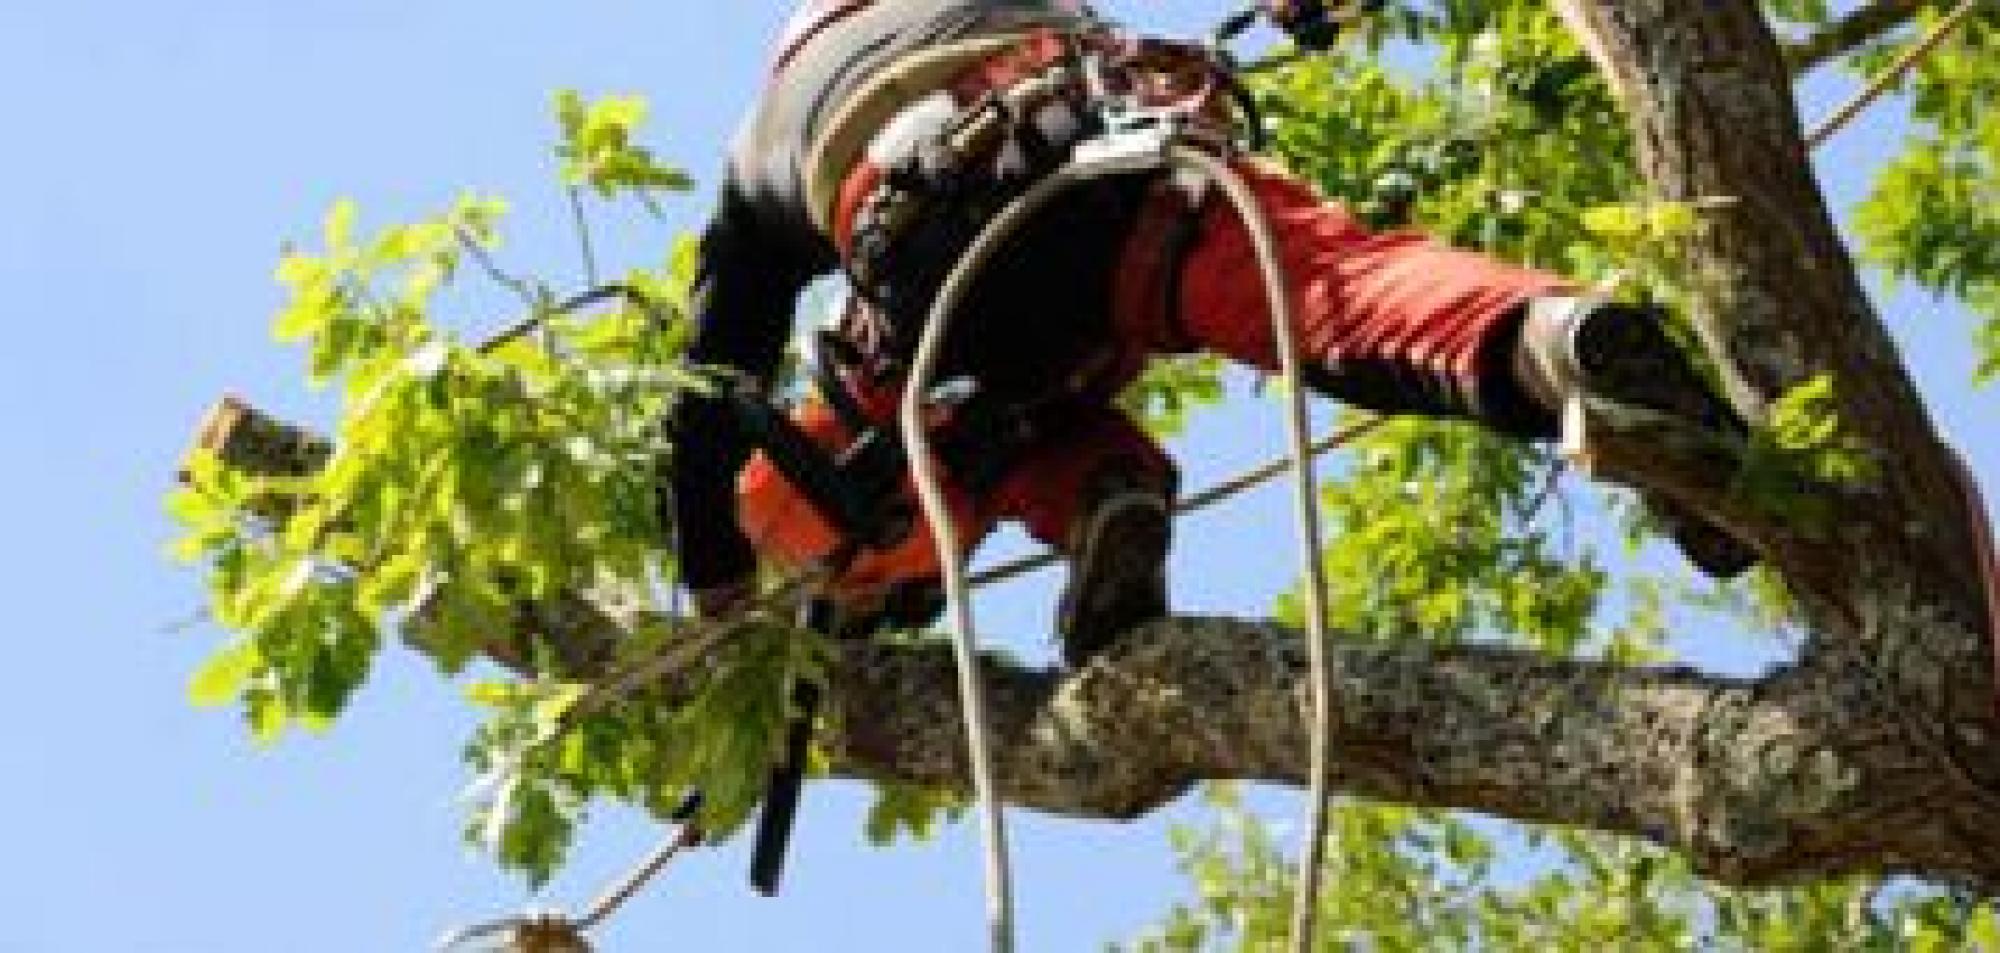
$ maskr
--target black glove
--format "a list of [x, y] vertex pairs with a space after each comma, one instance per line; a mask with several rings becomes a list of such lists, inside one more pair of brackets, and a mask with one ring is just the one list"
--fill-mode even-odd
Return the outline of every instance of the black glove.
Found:
[[1300, 48], [1314, 52], [1323, 52], [1335, 45], [1341, 31], [1363, 15], [1377, 12], [1386, 6], [1386, 0], [1258, 0], [1258, 4], [1275, 25], [1286, 32]]

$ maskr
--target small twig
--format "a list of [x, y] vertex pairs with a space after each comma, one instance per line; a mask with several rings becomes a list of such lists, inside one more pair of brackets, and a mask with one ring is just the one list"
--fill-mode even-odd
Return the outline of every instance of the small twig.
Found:
[[1850, 12], [1822, 30], [1786, 47], [1784, 51], [1785, 58], [1795, 74], [1804, 73], [1901, 27], [1920, 13], [1925, 4], [1924, 0], [1875, 0]]
[[539, 302], [532, 306], [535, 310], [529, 316], [482, 342], [476, 350], [480, 355], [489, 355], [501, 348], [525, 337], [540, 328], [551, 318], [569, 314], [586, 307], [614, 299], [623, 300], [636, 306], [658, 321], [660, 315], [657, 304], [639, 289], [622, 282], [594, 287], [552, 306], [546, 306]]
[[573, 225], [578, 239], [585, 271], [586, 284], [592, 286], [599, 284], [599, 272], [590, 228], [581, 192], [575, 185], [569, 185], [566, 191], [572, 215]]
[[1965, 0], [1920, 40], [1868, 85], [1809, 133], [1806, 139], [1807, 151], [1813, 151], [1846, 126], [1900, 82], [1909, 71], [1940, 46], [1979, 6], [1982, 0]]
[[493, 281], [511, 291], [531, 309], [539, 309], [544, 301], [547, 294], [539, 291], [525, 280], [517, 277], [504, 270], [493, 257], [489, 249], [466, 229], [461, 227], [455, 230], [456, 237], [462, 248], [467, 251]]
[[584, 915], [574, 922], [580, 931], [592, 931], [604, 922], [665, 868], [681, 851], [700, 845], [705, 838], [705, 833], [695, 819], [701, 804], [700, 795], [690, 794], [670, 818], [680, 824], [679, 829], [621, 881], [598, 898]]
[[1542, 484], [1534, 496], [1522, 507], [1516, 510], [1515, 516], [1519, 522], [1525, 525], [1534, 522], [1550, 502], [1555, 497], [1560, 484], [1560, 478], [1566, 472], [1567, 466], [1564, 460], [1558, 455], [1548, 461]]

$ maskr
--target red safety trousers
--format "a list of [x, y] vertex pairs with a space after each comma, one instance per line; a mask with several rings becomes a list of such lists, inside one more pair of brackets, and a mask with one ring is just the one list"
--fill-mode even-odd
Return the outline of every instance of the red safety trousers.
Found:
[[[1568, 292], [1573, 286], [1560, 277], [1445, 246], [1417, 232], [1371, 233], [1341, 207], [1322, 198], [1308, 185], [1266, 163], [1248, 160], [1232, 163], [1257, 195], [1274, 232], [1286, 274], [1307, 386], [1373, 410], [1476, 418], [1502, 432], [1545, 437], [1553, 421], [1516, 391], [1510, 364], [1520, 305], [1530, 297]], [[1110, 401], [1154, 356], [1206, 351], [1270, 373], [1280, 367], [1265, 286], [1245, 225], [1232, 207], [1213, 192], [1201, 208], [1177, 277], [1169, 274], [1173, 249], [1163, 235], [1187, 208], [1165, 192], [1139, 216], [1115, 281], [1113, 362], [1097, 386], [1065, 403], [1061, 424], [1040, 435], [989, 502], [997, 519], [1020, 519], [1036, 539], [1059, 545], [1082, 517], [1090, 480], [1109, 467], [1133, 467], [1171, 481], [1174, 464], [1150, 437]], [[1168, 314], [1170, 288], [1178, 281], [1178, 313]]]
[[[1568, 292], [1572, 285], [1559, 277], [1448, 247], [1414, 231], [1374, 234], [1306, 184], [1264, 162], [1240, 159], [1231, 165], [1252, 188], [1274, 232], [1286, 273], [1308, 387], [1371, 410], [1476, 418], [1494, 429], [1524, 436], [1548, 436], [1552, 420], [1518, 393], [1509, 368], [1521, 303], [1533, 296]], [[981, 499], [956, 498], [961, 537], [972, 547], [1000, 521], [1017, 520], [1041, 542], [1061, 547], [1086, 514], [1093, 483], [1108, 469], [1136, 470], [1158, 486], [1173, 484], [1173, 461], [1113, 400], [1153, 356], [1207, 351], [1267, 372], [1279, 367], [1264, 281], [1241, 217], [1214, 191], [1192, 214], [1193, 235], [1179, 250], [1165, 236], [1191, 212], [1185, 200], [1164, 186], [1137, 217], [1113, 281], [1113, 334], [1102, 367], [1081, 387], [1038, 412], [1036, 434], [995, 488]], [[745, 491], [760, 478], [765, 502], [753, 505], [746, 491], [743, 523], [762, 552], [787, 563], [832, 550], [832, 533], [798, 501], [779, 506], [771, 499], [770, 473], [754, 467], [745, 476]], [[865, 557], [848, 573], [847, 588], [863, 591], [936, 575], [937, 561], [923, 532], [893, 553]], [[801, 419], [830, 446], [845, 440], [824, 411]], [[872, 415], [893, 426], [894, 392], [888, 389], [864, 399]]]
[[[1311, 186], [1262, 160], [1238, 159], [1230, 164], [1252, 189], [1274, 233], [1287, 281], [1307, 387], [1374, 411], [1474, 418], [1504, 433], [1550, 437], [1548, 414], [1519, 392], [1511, 374], [1512, 346], [1519, 332], [1519, 306], [1531, 297], [1571, 292], [1573, 285], [1560, 277], [1446, 246], [1416, 231], [1371, 233], [1342, 207], [1323, 199]], [[1132, 354], [1210, 352], [1270, 373], [1280, 365], [1264, 280], [1244, 221], [1215, 189], [1195, 212], [1194, 234], [1175, 272], [1171, 242], [1162, 237], [1186, 211], [1185, 201], [1163, 189], [1143, 213], [1125, 252], [1114, 298], [1115, 321]]]

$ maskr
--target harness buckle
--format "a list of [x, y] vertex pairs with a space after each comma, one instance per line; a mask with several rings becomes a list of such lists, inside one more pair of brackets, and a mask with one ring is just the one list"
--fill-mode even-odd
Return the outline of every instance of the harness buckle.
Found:
[[1115, 124], [1100, 135], [1084, 140], [1075, 147], [1071, 161], [1081, 166], [1123, 172], [1138, 172], [1155, 170], [1167, 165], [1170, 149], [1183, 138], [1183, 119], [1168, 112], [1149, 110], [1115, 117]]

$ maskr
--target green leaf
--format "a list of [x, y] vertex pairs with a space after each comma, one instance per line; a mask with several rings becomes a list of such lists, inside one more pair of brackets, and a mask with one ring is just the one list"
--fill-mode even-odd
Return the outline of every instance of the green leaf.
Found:
[[1585, 229], [1601, 237], [1618, 241], [1646, 240], [1660, 241], [1687, 237], [1699, 229], [1702, 221], [1699, 210], [1692, 203], [1654, 201], [1640, 204], [1612, 204], [1589, 209], [1581, 215], [1581, 222]]
[[1633, 205], [1620, 204], [1603, 206], [1587, 210], [1581, 220], [1584, 228], [1601, 237], [1620, 240], [1628, 240], [1642, 236], [1646, 230], [1646, 216], [1641, 208]]
[[244, 692], [245, 715], [254, 739], [258, 744], [267, 746], [276, 742], [282, 735], [289, 719], [289, 714], [285, 705], [276, 693], [266, 688], [254, 688]]
[[523, 691], [517, 684], [509, 682], [498, 682], [482, 681], [469, 684], [462, 690], [467, 700], [477, 706], [496, 709], [505, 709], [517, 704], [523, 699]]
[[191, 702], [200, 707], [217, 707], [228, 703], [237, 697], [246, 683], [263, 665], [263, 660], [255, 642], [248, 639], [241, 639], [211, 655], [190, 678], [188, 692]]
[[337, 201], [328, 212], [323, 227], [323, 237], [324, 245], [330, 255], [351, 247], [358, 209], [356, 203], [349, 199], [344, 198]]
[[1976, 948], [1987, 951], [2000, 951], [2000, 917], [1991, 903], [1979, 904], [1973, 914], [1967, 932], [1967, 937]]

